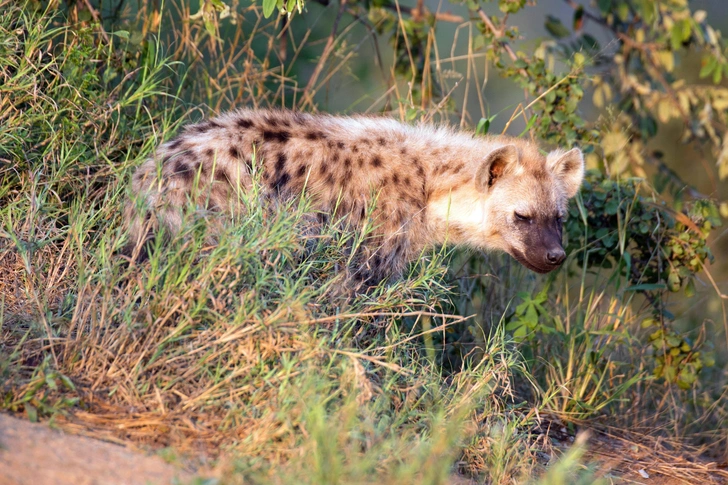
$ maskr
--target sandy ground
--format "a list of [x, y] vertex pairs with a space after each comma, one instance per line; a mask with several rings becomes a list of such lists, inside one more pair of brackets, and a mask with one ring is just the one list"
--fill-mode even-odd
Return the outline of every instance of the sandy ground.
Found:
[[157, 456], [149, 456], [131, 451], [121, 446], [85, 437], [70, 435], [50, 428], [46, 425], [34, 423], [0, 414], [0, 485], [141, 485], [184, 484], [192, 479], [191, 475], [167, 463]]

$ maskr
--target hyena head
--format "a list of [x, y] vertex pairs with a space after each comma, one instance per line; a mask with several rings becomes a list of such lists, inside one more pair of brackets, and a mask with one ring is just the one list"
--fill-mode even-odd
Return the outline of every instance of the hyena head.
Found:
[[484, 228], [487, 245], [504, 250], [529, 269], [539, 273], [547, 273], [559, 267], [566, 257], [562, 242], [562, 225], [566, 215], [568, 200], [576, 194], [582, 183], [584, 168], [582, 153], [579, 149], [553, 151], [544, 157], [533, 146], [525, 144], [521, 146], [510, 144], [496, 149], [487, 156], [476, 173], [475, 180], [476, 189], [484, 196]]

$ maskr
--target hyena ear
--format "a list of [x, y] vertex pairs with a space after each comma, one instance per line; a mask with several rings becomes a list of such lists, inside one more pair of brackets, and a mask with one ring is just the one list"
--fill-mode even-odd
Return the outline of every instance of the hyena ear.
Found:
[[518, 149], [513, 145], [506, 145], [496, 149], [489, 153], [478, 169], [475, 178], [476, 187], [481, 192], [487, 192], [504, 174], [508, 168], [518, 163], [519, 157]]
[[575, 196], [581, 186], [584, 175], [584, 162], [582, 153], [580, 149], [574, 148], [564, 153], [562, 150], [556, 150], [551, 152], [547, 158], [547, 163], [553, 174], [563, 182], [568, 198]]

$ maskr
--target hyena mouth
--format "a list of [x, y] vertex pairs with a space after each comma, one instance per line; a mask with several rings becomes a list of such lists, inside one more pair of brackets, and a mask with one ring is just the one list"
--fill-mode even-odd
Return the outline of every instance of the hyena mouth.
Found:
[[562, 264], [548, 265], [536, 265], [528, 260], [523, 253], [517, 250], [512, 249], [510, 253], [518, 262], [530, 270], [540, 274], [545, 274], [550, 272], [560, 267]]

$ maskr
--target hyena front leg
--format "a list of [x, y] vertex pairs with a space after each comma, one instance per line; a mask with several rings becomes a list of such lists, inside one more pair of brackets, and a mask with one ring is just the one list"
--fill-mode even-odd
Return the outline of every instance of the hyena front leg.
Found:
[[386, 280], [399, 278], [407, 265], [408, 246], [406, 238], [402, 236], [393, 236], [384, 240], [380, 237], [376, 237], [361, 246], [359, 255], [354, 260], [355, 267], [351, 269], [355, 279], [369, 286], [375, 286]]

